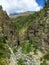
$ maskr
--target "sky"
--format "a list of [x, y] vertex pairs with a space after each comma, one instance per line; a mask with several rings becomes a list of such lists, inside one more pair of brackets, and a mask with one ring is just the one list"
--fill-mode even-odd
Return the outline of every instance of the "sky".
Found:
[[20, 13], [20, 12], [33, 11], [38, 11], [43, 8], [44, 2], [44, 0], [0, 0], [0, 5], [2, 5], [4, 11], [5, 10], [6, 10], [8, 14], [15, 12]]

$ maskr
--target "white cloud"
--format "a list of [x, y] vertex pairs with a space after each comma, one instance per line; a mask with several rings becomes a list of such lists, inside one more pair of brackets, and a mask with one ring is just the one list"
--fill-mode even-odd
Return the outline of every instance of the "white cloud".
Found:
[[13, 12], [18, 12], [31, 11], [36, 11], [40, 10], [40, 7], [36, 1], [37, 0], [0, 0], [0, 5], [2, 5], [4, 10], [6, 10], [8, 13]]

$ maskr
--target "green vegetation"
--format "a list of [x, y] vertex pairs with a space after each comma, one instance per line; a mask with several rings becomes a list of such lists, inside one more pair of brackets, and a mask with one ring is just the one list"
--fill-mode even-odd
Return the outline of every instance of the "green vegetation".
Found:
[[45, 2], [45, 6], [46, 8], [49, 7], [49, 0], [46, 1], [48, 2]]
[[28, 57], [33, 58], [31, 54], [27, 54]]
[[34, 40], [30, 39], [30, 41], [29, 41], [31, 45], [34, 49], [34, 54], [36, 54], [38, 47], [39, 49], [38, 45]]
[[33, 48], [34, 50], [35, 55], [36, 54], [38, 47], [37, 43], [35, 41], [31, 40], [28, 42], [26, 41], [22, 43], [21, 48], [22, 46], [22, 52], [24, 53], [28, 53], [32, 51]]
[[45, 7], [42, 11], [36, 12], [27, 16], [20, 16], [16, 18], [14, 18], [11, 20], [15, 27], [19, 30], [21, 30], [23, 28], [28, 28], [30, 24], [31, 24], [37, 20], [45, 15], [45, 10], [46, 12], [45, 8], [46, 9]]
[[27, 63], [21, 58], [19, 58], [18, 61], [18, 65], [27, 65]]
[[39, 14], [43, 12], [40, 11], [38, 12], [36, 12], [27, 16], [20, 16], [16, 18], [13, 18], [12, 21], [15, 27], [19, 30], [21, 30], [23, 28], [28, 28], [30, 24], [40, 17], [41, 14]]
[[[42, 65], [49, 65], [46, 61], [48, 61], [49, 59], [49, 52], [47, 52], [41, 59], [41, 61], [43, 61], [43, 63], [40, 64]], [[44, 61], [42, 60], [44, 59]]]
[[0, 37], [0, 65], [8, 65], [6, 61], [6, 58], [9, 58], [9, 49], [8, 48], [4, 37]]
[[[48, 22], [44, 20], [48, 20], [46, 19], [48, 16], [47, 16], [47, 10], [49, 6], [49, 0], [47, 1], [47, 3], [45, 3], [45, 6], [47, 6], [42, 9], [41, 11], [35, 12], [34, 13], [27, 16], [20, 16], [16, 18], [13, 18], [12, 20], [10, 19], [9, 18], [7, 19], [7, 18], [6, 18], [7, 16], [6, 16], [6, 13], [3, 12], [3, 14], [1, 13], [3, 17], [0, 16], [0, 33], [4, 35], [5, 34], [5, 36], [7, 36], [7, 37], [11, 37], [7, 39], [7, 41], [11, 42], [13, 40], [13, 37], [15, 39], [16, 38], [16, 41], [22, 41], [19, 38], [23, 38], [23, 34], [22, 37], [21, 37], [21, 35], [19, 36], [19, 34], [21, 31], [22, 33], [28, 32], [26, 30], [28, 30], [29, 26], [32, 26], [35, 27], [35, 28], [33, 28], [33, 30], [36, 28], [35, 26], [36, 26], [36, 24], [39, 25], [39, 27], [36, 27], [39, 28], [38, 31], [35, 31], [36, 32], [38, 33], [39, 30], [39, 35], [37, 35], [39, 39], [40, 38], [40, 40], [39, 41], [42, 39], [44, 39], [44, 42], [46, 42], [46, 43], [49, 42], [49, 41], [47, 41], [47, 38], [49, 40], [49, 35], [48, 34], [49, 34], [49, 32], [47, 33], [47, 30], [48, 30], [49, 26], [47, 27]], [[8, 63], [7, 63], [6, 58], [9, 58], [10, 57], [10, 52], [7, 46], [6, 40], [4, 36], [3, 37], [0, 37], [0, 65], [8, 65]], [[32, 57], [32, 55], [29, 55], [29, 54], [31, 51], [34, 51], [34, 54], [36, 54], [38, 49], [39, 49], [39, 44], [35, 42], [34, 40], [31, 39], [30, 37], [29, 40], [26, 39], [27, 41], [25, 41], [23, 40], [23, 42], [21, 46], [22, 47], [22, 53], [24, 53], [24, 54], [28, 54], [29, 57]], [[41, 65], [48, 65], [45, 60], [49, 60], [49, 52], [47, 54], [44, 55], [44, 57], [41, 59], [41, 61], [44, 59], [43, 63], [41, 63]], [[18, 65], [27, 65], [26, 62], [21, 58], [18, 59]], [[13, 47], [12, 49], [13, 49], [14, 53], [17, 52], [17, 47]], [[42, 28], [42, 33], [41, 33], [43, 35], [43, 38], [40, 36], [40, 32]], [[2, 6], [0, 6], [0, 10], [2, 12]], [[22, 29], [25, 29], [25, 32], [22, 32], [23, 31]], [[11, 46], [14, 46], [14, 42], [13, 45], [12, 45], [12, 43], [11, 43]], [[34, 34], [34, 31], [30, 33]], [[5, 24], [7, 24], [7, 28], [7, 29]], [[5, 19], [3, 15], [5, 15]], [[2, 23], [1, 20], [3, 20]], [[10, 20], [13, 22], [10, 22]], [[13, 29], [12, 29], [12, 26], [13, 26]], [[16, 34], [16, 31], [17, 31], [17, 34]], [[47, 35], [44, 35], [44, 34], [47, 34]], [[45, 28], [46, 30], [43, 29]], [[43, 21], [44, 23], [42, 23]], [[35, 24], [35, 26], [33, 26]], [[44, 26], [42, 24], [44, 24]], [[9, 31], [8, 33], [7, 31]], [[33, 35], [32, 37], [34, 37]], [[18, 37], [17, 39], [16, 37]], [[40, 41], [39, 43], [41, 43]], [[10, 31], [13, 30], [13, 31]], [[5, 21], [3, 22], [3, 21]], [[4, 24], [2, 25], [2, 24]], [[41, 28], [41, 27], [43, 27]], [[17, 30], [15, 31], [15, 30]], [[43, 33], [45, 33], [43, 34]], [[24, 34], [24, 35], [26, 35]], [[38, 40], [36, 39], [36, 40]], [[9, 19], [9, 20], [8, 19]], [[41, 22], [41, 23], [40, 23]], [[11, 25], [11, 26], [10, 26]], [[13, 25], [14, 25], [14, 26]], [[5, 28], [4, 27], [5, 27]], [[9, 28], [8, 27], [9, 27]], [[11, 28], [10, 27], [11, 27]], [[7, 28], [8, 28], [8, 29]], [[4, 29], [5, 29], [5, 30]], [[40, 29], [40, 30], [39, 29]], [[43, 32], [44, 31], [44, 32]], [[19, 32], [19, 33], [18, 32]], [[9, 33], [9, 34], [8, 34]], [[9, 35], [9, 36], [8, 36]], [[36, 36], [35, 36], [36, 37]], [[45, 40], [46, 39], [46, 40]], [[17, 43], [17, 42], [16, 43]], [[20, 43], [21, 43], [21, 42]], [[41, 45], [41, 44], [40, 44]]]
[[[0, 37], [0, 57], [6, 57], [10, 55], [8, 55], [9, 49], [8, 48], [4, 37]], [[5, 55], [5, 53], [6, 53], [6, 54]]]
[[21, 46], [22, 48], [22, 53], [29, 53], [32, 49], [31, 48], [31, 44], [25, 41], [26, 42], [23, 42]]
[[0, 4], [0, 10], [2, 10], [2, 6]]
[[46, 60], [49, 60], [49, 52], [45, 54], [43, 58]]
[[0, 58], [0, 65], [8, 65], [8, 64], [5, 58]]
[[21, 30], [24, 26], [25, 28], [25, 24], [26, 25], [28, 21], [26, 20], [27, 18], [27, 16], [19, 16], [19, 17], [13, 20], [13, 23], [16, 27], [17, 28], [19, 29], [17, 30]]
[[33, 40], [31, 39], [30, 38], [29, 42], [31, 45], [37, 49], [38, 47], [37, 43]]
[[43, 63], [39, 64], [42, 65], [48, 65], [44, 59]]
[[17, 52], [18, 48], [14, 46], [13, 48], [12, 48], [14, 53]]

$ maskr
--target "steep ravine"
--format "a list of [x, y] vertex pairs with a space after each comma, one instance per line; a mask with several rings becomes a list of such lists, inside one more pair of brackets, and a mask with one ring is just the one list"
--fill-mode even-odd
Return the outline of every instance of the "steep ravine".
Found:
[[[4, 45], [5, 45], [9, 44], [7, 45], [9, 46], [7, 50], [6, 46], [7, 47], [6, 45], [5, 48], [5, 49], [7, 52], [7, 55], [10, 54], [7, 58], [6, 56], [7, 60], [8, 63], [9, 63], [9, 65], [17, 65], [18, 63], [18, 61], [16, 61], [20, 58], [18, 57], [22, 58], [22, 60], [26, 62], [24, 62], [25, 64], [23, 65], [28, 65], [26, 64], [31, 65], [40, 65], [41, 62], [43, 62], [43, 58], [44, 54], [48, 53], [49, 51], [49, 9], [48, 7], [46, 11], [45, 8], [44, 9], [40, 10], [42, 11], [36, 12], [33, 14], [26, 16], [22, 16], [16, 17], [13, 19], [14, 18], [9, 18], [9, 17], [5, 11], [1, 10], [0, 11], [0, 38], [1, 38], [0, 42], [1, 42], [3, 43], [0, 43], [1, 45], [0, 52], [1, 56], [2, 54], [1, 48], [3, 50], [4, 49]], [[21, 45], [23, 45], [23, 42], [26, 43], [26, 46], [24, 46], [23, 51], [25, 50], [26, 53], [24, 53], [23, 54]], [[28, 55], [32, 54], [31, 55], [30, 57], [26, 54], [30, 54]], [[48, 56], [48, 60], [47, 63], [49, 60], [49, 54]], [[1, 39], [4, 38], [4, 40]], [[30, 50], [31, 49], [31, 51], [27, 51]], [[8, 50], [10, 51], [9, 53]], [[45, 58], [44, 61], [45, 63]], [[3, 44], [3, 48], [2, 46]], [[8, 64], [5, 64], [7, 65], [8, 65]]]
[[38, 12], [35, 12], [35, 13], [25, 17], [26, 16], [21, 16], [14, 19], [16, 20], [12, 19], [14, 21], [12, 21], [15, 27], [16, 26], [18, 28], [19, 34], [19, 39], [20, 43], [23, 41], [33, 39], [31, 40], [35, 40], [37, 44], [41, 47], [41, 49], [48, 51], [49, 51], [49, 8], [46, 8], [48, 10], [45, 10], [45, 8], [44, 9]]

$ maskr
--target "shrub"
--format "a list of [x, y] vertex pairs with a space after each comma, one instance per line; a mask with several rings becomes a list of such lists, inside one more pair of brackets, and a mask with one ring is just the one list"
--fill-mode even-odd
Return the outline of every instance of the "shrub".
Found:
[[25, 43], [22, 43], [22, 52], [25, 53], [29, 53], [31, 50], [31, 44], [27, 42], [23, 42]]
[[44, 59], [49, 60], [49, 51], [48, 53], [44, 55]]
[[3, 58], [0, 58], [0, 65], [8, 65], [7, 61]]
[[21, 58], [19, 58], [18, 61], [18, 65], [27, 65], [27, 63]]
[[48, 65], [44, 59], [43, 63], [39, 64], [42, 65]]

